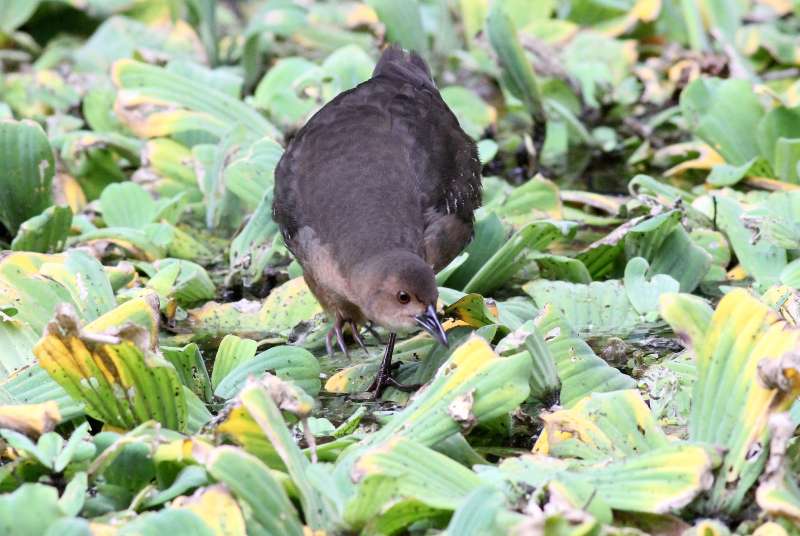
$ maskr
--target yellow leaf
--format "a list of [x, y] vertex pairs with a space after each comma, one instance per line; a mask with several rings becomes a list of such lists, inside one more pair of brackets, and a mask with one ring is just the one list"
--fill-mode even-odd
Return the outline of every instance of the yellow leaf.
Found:
[[750, 177], [746, 177], [743, 182], [753, 187], [771, 191], [796, 191], [800, 190], [800, 185], [765, 177], [754, 176]]
[[62, 304], [57, 308], [54, 320], [48, 324], [43, 337], [32, 350], [41, 367], [75, 399], [85, 402], [87, 413], [109, 425], [129, 429], [148, 420], [156, 420], [170, 429], [181, 431], [185, 428], [188, 408], [176, 369], [157, 352], [157, 341], [152, 334], [158, 330], [157, 318], [153, 326], [139, 325], [137, 315], [143, 314], [145, 320], [152, 316], [152, 305], [145, 297], [131, 301], [104, 315], [82, 329], [74, 309], [70, 304]]
[[752, 536], [788, 536], [787, 532], [782, 526], [775, 522], [767, 522], [759, 527], [753, 532]]
[[65, 173], [56, 173], [54, 178], [53, 189], [54, 199], [57, 204], [65, 205], [69, 206], [73, 213], [77, 214], [86, 206], [87, 202], [86, 196], [77, 180], [73, 177]]
[[745, 270], [741, 265], [738, 265], [728, 271], [726, 275], [727, 280], [732, 281], [741, 281], [747, 278], [749, 276]]
[[213, 531], [216, 536], [246, 536], [246, 531], [244, 517], [238, 504], [225, 486], [218, 484], [197, 490], [191, 497], [178, 497], [171, 503], [173, 508], [190, 510], [201, 518]]
[[44, 433], [52, 431], [61, 421], [61, 416], [56, 402], [50, 401], [40, 404], [7, 405], [0, 406], [0, 428], [10, 429], [32, 437], [38, 437]]
[[616, 37], [625, 33], [634, 28], [638, 22], [650, 22], [656, 19], [661, 9], [661, 0], [638, 0], [626, 15], [620, 19], [616, 19], [609, 24], [600, 26], [600, 31], [604, 34], [610, 37]]
[[725, 163], [723, 158], [715, 149], [704, 143], [696, 142], [688, 142], [686, 143], [674, 144], [658, 151], [655, 157], [660, 158], [671, 156], [678, 156], [696, 152], [698, 156], [694, 158], [684, 161], [666, 171], [664, 175], [669, 177], [680, 175], [689, 170], [709, 170], [717, 165]]

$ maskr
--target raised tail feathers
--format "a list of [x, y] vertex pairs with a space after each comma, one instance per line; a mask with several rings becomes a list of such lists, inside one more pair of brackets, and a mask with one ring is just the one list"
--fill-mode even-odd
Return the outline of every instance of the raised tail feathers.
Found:
[[423, 58], [413, 51], [407, 52], [398, 46], [392, 45], [384, 50], [373, 72], [373, 77], [382, 76], [390, 78], [397, 78], [405, 80], [421, 86], [434, 86], [434, 84], [429, 67]]

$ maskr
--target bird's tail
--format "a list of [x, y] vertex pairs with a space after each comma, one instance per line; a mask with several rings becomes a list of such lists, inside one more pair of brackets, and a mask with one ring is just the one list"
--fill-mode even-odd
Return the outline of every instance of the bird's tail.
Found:
[[411, 82], [417, 85], [434, 87], [434, 83], [428, 66], [423, 58], [413, 51], [407, 52], [398, 46], [394, 45], [390, 45], [383, 52], [373, 72], [373, 77], [382, 76], [389, 78], [396, 78]]

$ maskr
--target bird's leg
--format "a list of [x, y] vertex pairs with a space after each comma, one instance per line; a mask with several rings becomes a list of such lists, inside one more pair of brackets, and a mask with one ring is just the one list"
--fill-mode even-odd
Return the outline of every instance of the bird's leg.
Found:
[[326, 349], [330, 357], [333, 357], [333, 347], [332, 340], [335, 335], [340, 349], [349, 360], [349, 353], [343, 337], [343, 327], [345, 322], [337, 313], [333, 328], [328, 333], [326, 337]]
[[378, 344], [385, 344], [377, 331], [376, 331], [371, 322], [365, 325], [365, 329], [380, 343]]
[[347, 322], [350, 326], [353, 338], [366, 353], [369, 354], [364, 341], [359, 332], [358, 326], [355, 321], [351, 320]]
[[332, 343], [332, 339], [334, 334], [334, 329], [330, 329], [326, 335], [326, 350], [329, 357], [332, 358], [334, 357], [334, 352]]
[[410, 392], [418, 389], [421, 385], [408, 385], [399, 383], [391, 376], [392, 366], [392, 356], [396, 340], [396, 333], [390, 333], [388, 342], [377, 374], [368, 391], [373, 393], [374, 399], [379, 399], [386, 388], [390, 386], [402, 391]]

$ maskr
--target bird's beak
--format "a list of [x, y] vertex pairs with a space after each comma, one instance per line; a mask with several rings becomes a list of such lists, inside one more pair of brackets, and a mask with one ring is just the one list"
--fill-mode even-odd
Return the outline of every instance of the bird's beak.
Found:
[[434, 338], [438, 342], [447, 348], [449, 347], [446, 333], [441, 324], [437, 316], [436, 310], [434, 305], [429, 305], [424, 313], [416, 316], [415, 318], [416, 322]]

